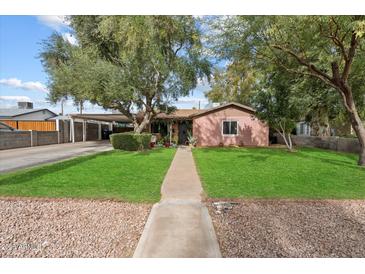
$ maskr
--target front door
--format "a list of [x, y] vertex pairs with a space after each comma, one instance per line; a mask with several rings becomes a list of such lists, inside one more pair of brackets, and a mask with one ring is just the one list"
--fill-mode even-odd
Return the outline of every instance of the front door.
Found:
[[185, 145], [187, 142], [187, 134], [188, 126], [186, 121], [183, 121], [179, 122], [179, 138], [178, 143], [182, 145]]

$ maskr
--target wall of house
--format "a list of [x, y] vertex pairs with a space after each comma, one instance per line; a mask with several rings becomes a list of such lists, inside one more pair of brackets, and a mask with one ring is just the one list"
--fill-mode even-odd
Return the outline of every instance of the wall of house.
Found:
[[[262, 122], [252, 114], [241, 109], [233, 107], [228, 108], [213, 112], [193, 119], [193, 134], [197, 139], [197, 146], [219, 146], [221, 145], [226, 146], [234, 145], [241, 146], [268, 146], [269, 142], [269, 128]], [[238, 121], [238, 135], [234, 136], [227, 136], [222, 134], [222, 124], [224, 120], [231, 120]]]
[[92, 123], [88, 123], [86, 124], [87, 128], [86, 135], [86, 140], [89, 141], [94, 140], [98, 140], [98, 131], [99, 129], [98, 124]]
[[[355, 153], [360, 152], [360, 146], [359, 141], [355, 138], [348, 138], [332, 136], [330, 137], [308, 136], [302, 136], [292, 135], [292, 141], [295, 146], [300, 146], [315, 147], [324, 149], [328, 149], [336, 151]], [[283, 138], [278, 134], [276, 134], [277, 138], [279, 144], [285, 144]]]
[[79, 142], [83, 141], [83, 127], [82, 122], [74, 122], [75, 134], [75, 142]]

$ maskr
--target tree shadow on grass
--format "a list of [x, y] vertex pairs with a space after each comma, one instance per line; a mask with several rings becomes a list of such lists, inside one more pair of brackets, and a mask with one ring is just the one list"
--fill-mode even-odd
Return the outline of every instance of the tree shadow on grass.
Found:
[[237, 156], [237, 158], [242, 158], [246, 159], [250, 162], [263, 162], [268, 160], [273, 155], [265, 154], [259, 154], [255, 155], [251, 153], [247, 154], [242, 154]]
[[[354, 169], [358, 170], [360, 167], [356, 165], [356, 160], [353, 155], [347, 153], [343, 153], [320, 149], [306, 148], [300, 148], [296, 151], [290, 152], [285, 149], [281, 148], [267, 148], [263, 147], [247, 148], [244, 147], [240, 148], [223, 148], [207, 148], [199, 149], [199, 152], [208, 153], [222, 153], [237, 154], [237, 158], [250, 158], [254, 161], [266, 161], [272, 157], [279, 158], [286, 158], [290, 157], [311, 160], [309, 159], [319, 160], [326, 163], [331, 164], [338, 166], [345, 166]], [[339, 159], [333, 159], [329, 157], [328, 158], [324, 156], [316, 155], [315, 152], [325, 152], [335, 156], [345, 157], [343, 160]]]
[[6, 174], [0, 177], [0, 186], [4, 185], [17, 184], [21, 184], [26, 182], [43, 176], [62, 171], [74, 166], [94, 159], [112, 153], [112, 151], [107, 151], [96, 154], [85, 156], [78, 157], [73, 159], [60, 162], [32, 168], [28, 170], [19, 171], [12, 173]]
[[149, 156], [147, 155], [162, 153], [162, 150], [166, 149], [164, 148], [153, 148], [155, 149], [150, 149], [146, 150], [138, 151], [134, 153], [134, 156]]
[[[343, 155], [349, 160], [333, 159], [324, 157], [312, 154], [310, 155], [303, 153], [300, 152], [296, 154], [296, 157], [304, 159], [314, 159], [319, 160], [326, 163], [338, 166], [345, 166], [348, 168], [356, 169], [357, 170], [361, 169], [361, 167], [357, 166], [356, 161], [349, 155]], [[365, 168], [364, 171], [365, 173]]]

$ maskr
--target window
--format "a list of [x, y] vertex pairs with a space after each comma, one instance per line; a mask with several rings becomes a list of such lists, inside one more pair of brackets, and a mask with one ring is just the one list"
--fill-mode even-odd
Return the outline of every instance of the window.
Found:
[[223, 135], [238, 135], [238, 122], [236, 121], [223, 121], [222, 127], [222, 131]]

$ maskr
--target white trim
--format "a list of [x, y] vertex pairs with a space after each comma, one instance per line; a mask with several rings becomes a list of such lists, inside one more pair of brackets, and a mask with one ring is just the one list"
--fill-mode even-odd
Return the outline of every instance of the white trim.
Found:
[[[226, 120], [222, 120], [221, 123], [221, 132], [222, 136], [232, 137], [234, 136], [238, 136], [239, 134], [239, 122], [238, 120], [230, 119], [224, 119]], [[224, 134], [223, 131], [223, 126], [224, 122], [236, 122], [237, 124], [237, 133], [235, 134]]]
[[71, 134], [72, 132], [71, 136], [71, 139], [72, 143], [75, 143], [75, 122], [73, 118], [71, 118], [70, 129], [71, 127]]

